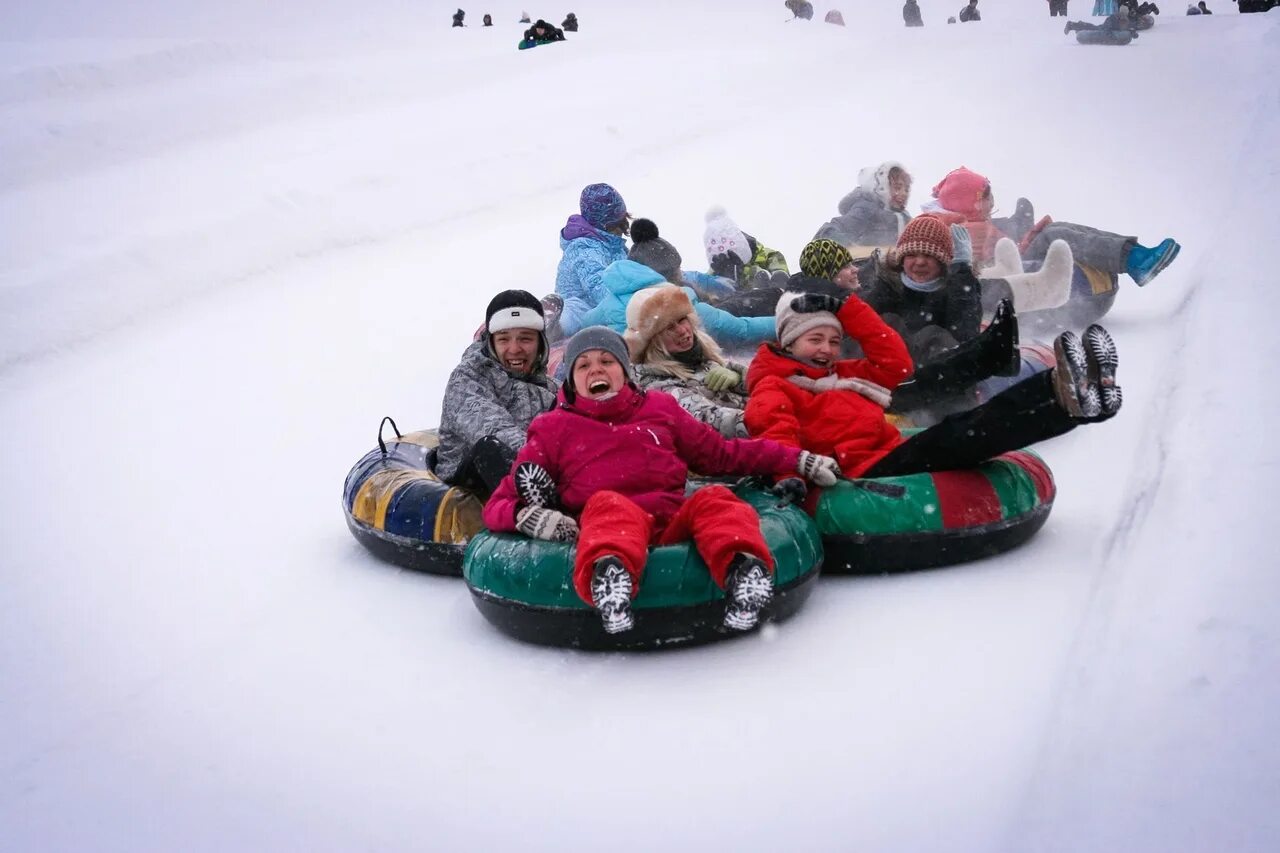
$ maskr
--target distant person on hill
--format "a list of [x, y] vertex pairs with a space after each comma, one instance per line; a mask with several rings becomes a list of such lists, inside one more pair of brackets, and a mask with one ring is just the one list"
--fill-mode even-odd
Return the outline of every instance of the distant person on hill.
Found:
[[922, 13], [919, 6], [917, 0], [906, 0], [902, 12], [905, 25], [908, 27], [923, 27]]
[[571, 12], [567, 14], [567, 15], [561, 26], [564, 31], [571, 32], [577, 32], [579, 27], [578, 20], [575, 13]]
[[524, 37], [519, 46], [521, 50], [560, 41], [566, 40], [563, 31], [551, 25], [540, 18], [524, 33]]
[[1130, 18], [1134, 20], [1143, 16], [1152, 15], [1159, 15], [1160, 11], [1157, 5], [1153, 3], [1145, 2], [1139, 3], [1138, 0], [1117, 0], [1119, 6], [1128, 6]]
[[489, 27], [493, 26], [492, 18], [490, 14], [484, 14], [482, 21], [482, 25], [485, 27]]
[[560, 245], [563, 253], [557, 272], [555, 291], [564, 301], [560, 322], [564, 335], [572, 335], [583, 327], [582, 318], [611, 292], [603, 282], [604, 270], [615, 261], [627, 259], [626, 237], [630, 232], [630, 216], [625, 202], [617, 190], [605, 183], [596, 183], [583, 188], [580, 197], [580, 213], [570, 216], [560, 234]]
[[522, 10], [519, 23], [531, 23], [531, 19], [528, 13]]
[[1201, 0], [1198, 4], [1198, 8], [1201, 14], [1206, 15], [1213, 15], [1212, 11], [1207, 7], [1205, 0]]
[[977, 6], [978, 0], [969, 0], [968, 5], [962, 8], [959, 13], [959, 22], [977, 22], [981, 21], [981, 16]]
[[465, 11], [459, 8], [452, 16], [452, 27], [464, 27], [463, 19], [465, 18]]
[[1128, 7], [1122, 5], [1113, 13], [1108, 16], [1101, 24], [1079, 21], [1068, 21], [1064, 28], [1064, 33], [1092, 31], [1128, 31], [1134, 38], [1138, 35], [1130, 16]]
[[828, 11], [824, 19], [826, 23], [842, 26], [846, 26], [842, 14], [839, 10], [833, 9]]
[[1067, 16], [1067, 10], [1068, 0], [1048, 0], [1049, 10], [1050, 16]]
[[806, 0], [785, 0], [784, 5], [793, 12], [793, 17], [808, 20], [812, 20], [814, 10], [812, 4]]

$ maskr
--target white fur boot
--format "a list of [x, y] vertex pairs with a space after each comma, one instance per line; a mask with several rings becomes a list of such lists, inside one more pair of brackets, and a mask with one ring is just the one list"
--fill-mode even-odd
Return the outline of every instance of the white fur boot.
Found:
[[1016, 243], [1007, 237], [1002, 237], [997, 242], [994, 248], [992, 265], [981, 271], [980, 278], [1002, 278], [1023, 273], [1022, 261]]
[[1013, 295], [1015, 310], [1020, 313], [1056, 308], [1066, 303], [1070, 296], [1074, 265], [1071, 249], [1065, 241], [1055, 240], [1050, 245], [1041, 268], [1035, 272], [1003, 276], [1008, 282]]

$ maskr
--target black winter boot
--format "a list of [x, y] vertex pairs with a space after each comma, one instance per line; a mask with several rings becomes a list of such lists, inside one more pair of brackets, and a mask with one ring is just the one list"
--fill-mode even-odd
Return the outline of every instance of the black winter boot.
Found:
[[727, 573], [725, 590], [726, 606], [723, 625], [731, 630], [744, 631], [756, 627], [760, 612], [769, 602], [773, 595], [773, 579], [763, 561], [758, 557], [740, 552], [734, 558]]
[[1118, 364], [1118, 353], [1114, 342], [1107, 330], [1099, 325], [1095, 324], [1088, 327], [1084, 333], [1084, 343], [1088, 375], [1090, 383], [1097, 387], [1100, 400], [1102, 417], [1110, 417], [1118, 411], [1122, 404], [1122, 390], [1116, 383], [1115, 375]]
[[1067, 331], [1059, 335], [1054, 344], [1056, 364], [1053, 370], [1053, 388], [1058, 403], [1067, 414], [1076, 419], [1090, 419], [1098, 417], [1103, 412], [1098, 385], [1090, 381], [1088, 357], [1084, 346], [1075, 332]]
[[1022, 369], [1017, 320], [1011, 300], [1000, 300], [989, 325], [976, 337], [943, 353], [937, 358], [918, 366], [911, 380], [900, 384], [894, 392], [891, 410], [898, 413], [916, 410], [937, 404], [952, 396], [969, 390], [977, 383], [991, 376], [1015, 376]]
[[600, 615], [605, 631], [611, 635], [634, 628], [634, 616], [631, 611], [632, 579], [620, 560], [615, 556], [610, 555], [598, 559], [594, 564], [591, 584], [592, 604]]

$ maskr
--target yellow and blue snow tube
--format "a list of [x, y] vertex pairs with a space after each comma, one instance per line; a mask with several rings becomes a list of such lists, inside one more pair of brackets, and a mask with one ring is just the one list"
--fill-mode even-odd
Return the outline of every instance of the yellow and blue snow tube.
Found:
[[[437, 574], [461, 576], [463, 552], [469, 540], [483, 529], [481, 514], [483, 503], [468, 491], [442, 482], [434, 472], [438, 436], [433, 429], [401, 435], [391, 418], [384, 418], [379, 430], [378, 445], [358, 461], [346, 478], [342, 501], [348, 526], [356, 539], [378, 557], [406, 568]], [[381, 429], [389, 422], [396, 433], [396, 439], [384, 442]]]

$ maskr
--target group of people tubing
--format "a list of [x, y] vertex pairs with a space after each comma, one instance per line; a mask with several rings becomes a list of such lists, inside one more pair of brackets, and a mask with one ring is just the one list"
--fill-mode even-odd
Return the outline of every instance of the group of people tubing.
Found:
[[[913, 218], [905, 211], [912, 177], [899, 162], [870, 167], [800, 255], [800, 272], [792, 276], [782, 255], [738, 228], [721, 207], [708, 212], [704, 243], [711, 272], [685, 271], [680, 254], [649, 219], [633, 220], [620, 193], [605, 183], [587, 185], [562, 231], [555, 294], [540, 299], [522, 289], [499, 292], [486, 307], [485, 324], [450, 376], [445, 392], [436, 473], [488, 500], [482, 516], [489, 530], [577, 544], [571, 576], [576, 590], [612, 634], [634, 626], [631, 600], [638, 593], [649, 547], [691, 541], [725, 595], [724, 625], [731, 630], [751, 629], [773, 594], [773, 561], [754, 510], [724, 485], [706, 485], [685, 496], [688, 476], [759, 475], [779, 496], [812, 510], [817, 492], [843, 478], [879, 477], [975, 467], [997, 455], [1114, 416], [1121, 406], [1115, 342], [1101, 325], [1056, 335], [1053, 368], [1036, 373], [978, 404], [975, 382], [1020, 371], [1017, 310], [1051, 307], [1067, 297], [1074, 252], [1144, 285], [1174, 259], [1179, 246], [1170, 239], [1150, 249], [1128, 237], [1034, 216], [1030, 202], [1020, 198], [1014, 216], [993, 220], [994, 197], [987, 179], [961, 166], [936, 185], [926, 212]], [[565, 340], [561, 383], [547, 370], [553, 343]], [[905, 437], [895, 425], [902, 414], [932, 426]], [[727, 356], [755, 351], [747, 366]]]

